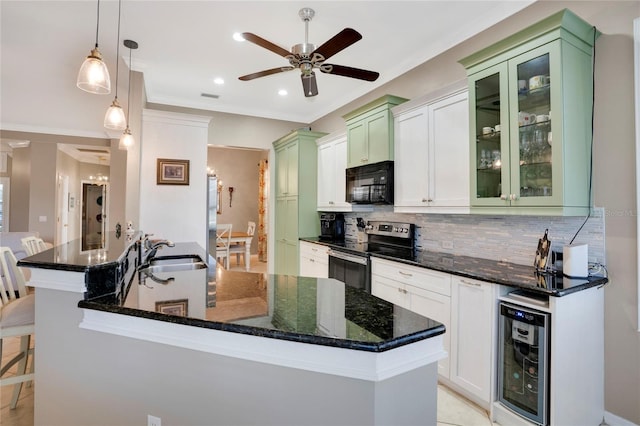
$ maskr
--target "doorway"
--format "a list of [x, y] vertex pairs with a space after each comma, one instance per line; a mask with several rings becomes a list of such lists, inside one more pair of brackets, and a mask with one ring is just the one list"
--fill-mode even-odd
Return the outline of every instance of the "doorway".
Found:
[[68, 242], [69, 220], [69, 177], [65, 175], [60, 174], [58, 175], [57, 196], [58, 200], [57, 201], [58, 210], [57, 217], [57, 226], [56, 245], [64, 244]]
[[[255, 224], [254, 232], [250, 247], [251, 257], [249, 264], [251, 272], [267, 270], [267, 255], [266, 251], [268, 210], [268, 150], [238, 147], [209, 146], [207, 163], [210, 173], [216, 175], [218, 182], [219, 205], [217, 210], [216, 219], [216, 224], [232, 224], [232, 233], [246, 233], [249, 229], [249, 223]], [[245, 266], [242, 256], [233, 256], [230, 262], [230, 269], [245, 271]]]
[[10, 177], [0, 177], [0, 232], [9, 232], [9, 215], [10, 207], [9, 209], [10, 186]]
[[107, 228], [107, 200], [108, 184], [98, 184], [82, 181], [82, 214], [81, 229], [82, 251], [105, 248], [105, 232]]

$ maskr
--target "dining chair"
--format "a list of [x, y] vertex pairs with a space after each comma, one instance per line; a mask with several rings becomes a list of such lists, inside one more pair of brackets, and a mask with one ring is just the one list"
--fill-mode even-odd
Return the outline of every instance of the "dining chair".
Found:
[[[243, 241], [238, 243], [232, 244], [230, 248], [230, 254], [236, 254], [236, 264], [239, 265], [240, 263], [240, 256], [245, 257], [247, 248], [246, 246], [247, 242]], [[249, 237], [253, 237], [256, 227], [256, 223], [252, 221], [248, 222], [247, 234]], [[247, 240], [250, 244], [251, 240], [247, 238]], [[245, 261], [246, 263], [246, 259], [242, 259]]]
[[229, 269], [229, 263], [231, 240], [232, 228], [232, 224], [218, 224], [216, 232], [216, 258], [219, 259], [224, 258], [224, 263], [223, 265], [225, 269]]
[[22, 244], [27, 254], [27, 256], [31, 256], [35, 254], [45, 250], [48, 248], [46, 244], [43, 239], [35, 236], [26, 237], [21, 239]]
[[[35, 294], [28, 294], [22, 272], [17, 266], [17, 260], [9, 247], [0, 247], [0, 269], [2, 273], [0, 279], [0, 362], [0, 386], [14, 385], [13, 393], [10, 408], [15, 410], [23, 383], [30, 382], [34, 379], [33, 366], [33, 348], [30, 349], [31, 337], [34, 333], [34, 322]], [[4, 339], [10, 337], [20, 337], [20, 347], [19, 352], [5, 363], [2, 363], [2, 350]], [[17, 369], [14, 375], [4, 375], [17, 363]], [[30, 354], [32, 358], [31, 367], [27, 374], [27, 362]]]

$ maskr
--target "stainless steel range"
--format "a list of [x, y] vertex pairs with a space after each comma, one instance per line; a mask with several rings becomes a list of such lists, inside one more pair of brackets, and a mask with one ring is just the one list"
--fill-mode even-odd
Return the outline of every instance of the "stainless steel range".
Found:
[[329, 254], [329, 277], [345, 282], [349, 286], [371, 292], [370, 273], [370, 254], [372, 253], [404, 259], [413, 259], [415, 255], [415, 225], [407, 223], [376, 221], [368, 221], [365, 227], [365, 232], [367, 236], [367, 243], [352, 243], [346, 242], [342, 245], [332, 245]]

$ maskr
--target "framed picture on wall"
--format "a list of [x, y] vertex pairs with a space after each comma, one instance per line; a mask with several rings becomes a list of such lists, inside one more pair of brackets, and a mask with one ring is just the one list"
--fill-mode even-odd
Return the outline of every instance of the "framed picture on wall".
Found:
[[165, 159], [157, 158], [157, 185], [189, 185], [189, 160]]
[[188, 299], [177, 299], [179, 300], [158, 301], [155, 303], [156, 307], [156, 312], [158, 312], [170, 315], [181, 316], [188, 316]]

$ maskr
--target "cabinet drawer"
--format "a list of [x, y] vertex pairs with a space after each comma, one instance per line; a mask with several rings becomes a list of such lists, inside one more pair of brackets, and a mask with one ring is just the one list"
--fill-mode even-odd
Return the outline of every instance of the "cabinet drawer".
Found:
[[404, 291], [402, 284], [379, 275], [372, 275], [371, 285], [373, 295], [389, 302], [407, 309], [409, 309], [409, 299], [406, 292]]
[[381, 276], [421, 289], [438, 293], [447, 296], [451, 296], [451, 275], [446, 273], [435, 271], [428, 269], [380, 259], [372, 259], [372, 273]]
[[300, 255], [309, 258], [318, 258], [325, 259], [328, 264], [328, 247], [323, 245], [316, 244], [310, 243], [304, 241], [300, 241]]

